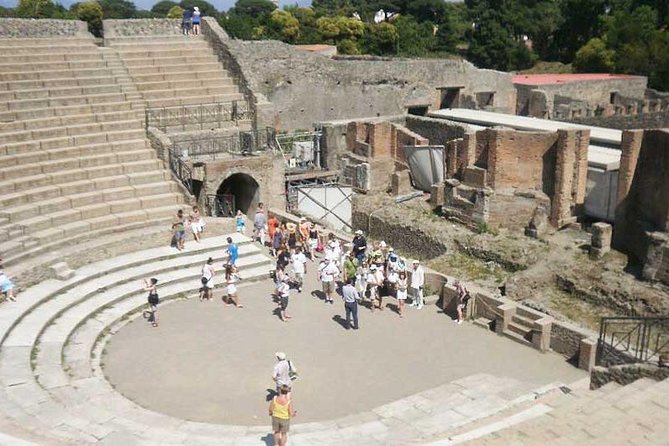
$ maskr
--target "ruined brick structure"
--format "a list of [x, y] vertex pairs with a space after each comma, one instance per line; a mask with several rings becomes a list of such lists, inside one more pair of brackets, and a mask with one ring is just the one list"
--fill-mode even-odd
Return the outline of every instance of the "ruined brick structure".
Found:
[[614, 247], [629, 254], [644, 265], [642, 274], [645, 279], [662, 281], [669, 284], [669, 130], [647, 130], [631, 132], [623, 149], [620, 168], [618, 204], [614, 229]]

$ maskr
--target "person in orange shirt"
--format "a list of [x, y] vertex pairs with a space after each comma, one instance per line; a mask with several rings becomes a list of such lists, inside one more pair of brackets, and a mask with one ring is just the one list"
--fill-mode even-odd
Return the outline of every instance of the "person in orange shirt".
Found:
[[275, 231], [281, 224], [280, 222], [275, 215], [272, 215], [270, 219], [268, 220], [267, 224], [270, 243], [273, 240]]
[[300, 237], [299, 242], [300, 242], [304, 245], [306, 245], [309, 237], [309, 233], [310, 227], [311, 226], [306, 217], [302, 217], [300, 218], [299, 227], [299, 235]]

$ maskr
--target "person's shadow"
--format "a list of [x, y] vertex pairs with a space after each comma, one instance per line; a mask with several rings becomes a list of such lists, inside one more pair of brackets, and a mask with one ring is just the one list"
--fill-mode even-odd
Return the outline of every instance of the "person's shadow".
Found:
[[279, 445], [275, 445], [274, 438], [273, 434], [269, 433], [262, 437], [260, 437], [260, 440], [263, 441], [266, 446], [277, 446]]
[[319, 290], [315, 290], [311, 292], [311, 294], [312, 296], [317, 298], [323, 301], [325, 301], [326, 297], [325, 293]]
[[344, 329], [349, 330], [350, 328], [345, 319], [343, 318], [339, 315], [336, 315], [332, 317], [332, 320], [337, 323], [344, 328]]
[[276, 390], [271, 388], [267, 388], [266, 391], [267, 391], [266, 400], [268, 402], [272, 400], [274, 396], [277, 396], [277, 394]]

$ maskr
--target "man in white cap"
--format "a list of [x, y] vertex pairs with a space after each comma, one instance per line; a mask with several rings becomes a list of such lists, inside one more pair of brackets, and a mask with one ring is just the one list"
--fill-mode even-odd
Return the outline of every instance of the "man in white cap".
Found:
[[340, 271], [336, 264], [336, 262], [326, 257], [321, 261], [319, 268], [319, 279], [322, 284], [322, 290], [325, 295], [325, 302], [333, 304], [334, 302], [333, 297], [335, 290], [335, 280], [340, 276]]
[[417, 309], [422, 309], [423, 304], [424, 271], [423, 267], [420, 265], [420, 261], [416, 259], [412, 261], [411, 281], [412, 295], [413, 293], [414, 300], [411, 305], [417, 307]]
[[277, 390], [277, 394], [279, 388], [283, 385], [290, 387], [292, 386], [292, 382], [289, 375], [290, 367], [289, 361], [288, 361], [284, 352], [276, 352], [276, 357], [278, 362], [274, 366], [272, 378], [276, 384]]

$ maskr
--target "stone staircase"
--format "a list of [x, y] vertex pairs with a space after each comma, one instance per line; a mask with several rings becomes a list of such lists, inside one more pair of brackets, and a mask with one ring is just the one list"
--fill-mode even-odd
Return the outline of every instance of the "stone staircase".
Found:
[[199, 37], [186, 38], [180, 35], [136, 38], [121, 38], [107, 39], [106, 44], [117, 51], [148, 107], [166, 107], [223, 102], [242, 101], [244, 98], [205, 40]]
[[611, 444], [660, 445], [666, 444], [669, 437], [669, 380], [659, 381], [643, 378], [625, 386], [610, 383], [593, 392], [585, 388], [565, 388], [560, 392], [551, 392], [523, 406], [513, 408], [464, 427], [451, 433], [448, 438], [431, 442], [428, 446], [443, 446], [459, 444], [488, 446], [499, 445], [607, 445]]
[[96, 46], [92, 38], [43, 38], [39, 39], [0, 39], [0, 55], [4, 56], [0, 68], [0, 251], [5, 265], [11, 265], [27, 258], [82, 239], [168, 221], [183, 201], [171, 176], [151, 148], [144, 131], [144, 103], [116, 54]]
[[[214, 257], [216, 266], [221, 264], [227, 236], [204, 238], [201, 243], [188, 243], [184, 252], [179, 252], [169, 247], [157, 248], [109, 259], [82, 267], [69, 279], [62, 281], [51, 279], [25, 290], [16, 304], [5, 306], [0, 316], [0, 414], [28, 430], [64, 442], [95, 443], [107, 437], [107, 444], [136, 444], [113, 441], [114, 435], [130, 433], [146, 440], [148, 444], [174, 444], [173, 438], [184, 438], [182, 433], [177, 434], [175, 428], [184, 421], [149, 412], [116, 393], [105, 379], [99, 364], [105, 337], [127, 321], [129, 316], [146, 307], [146, 293], [140, 289], [142, 278], [157, 277], [159, 281], [158, 291], [162, 301], [193, 295], [200, 286], [201, 267], [209, 256]], [[250, 239], [234, 233], [233, 238], [239, 245], [240, 273], [245, 282], [267, 277], [272, 262]], [[149, 442], [157, 438], [162, 439], [157, 443]]]

